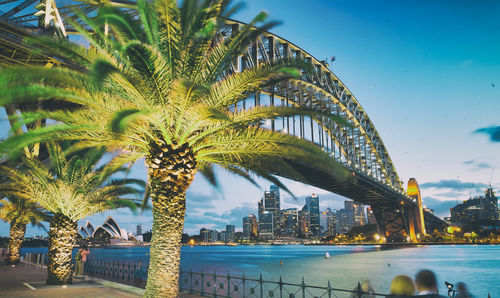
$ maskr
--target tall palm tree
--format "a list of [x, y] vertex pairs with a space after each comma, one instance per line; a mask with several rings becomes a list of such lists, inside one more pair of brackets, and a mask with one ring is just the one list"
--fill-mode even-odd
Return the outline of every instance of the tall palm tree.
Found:
[[37, 226], [44, 227], [40, 222], [49, 220], [49, 214], [38, 205], [39, 204], [26, 200], [11, 196], [7, 198], [0, 199], [0, 219], [6, 222], [10, 223], [9, 250], [10, 256], [8, 261], [10, 264], [17, 265], [20, 260], [20, 249], [24, 240], [26, 229], [26, 225], [30, 223]]
[[264, 128], [261, 124], [268, 119], [287, 116], [306, 115], [317, 120], [329, 116], [318, 110], [294, 106], [260, 106], [237, 110], [233, 107], [252, 93], [282, 80], [291, 79], [300, 80], [301, 68], [308, 68], [302, 61], [279, 61], [271, 65], [262, 65], [238, 71], [232, 68], [233, 63], [261, 32], [254, 26], [261, 24], [261, 31], [270, 28], [274, 23], [265, 22], [266, 14], [260, 13], [248, 26], [243, 26], [231, 36], [221, 36], [219, 29], [221, 24], [237, 7], [230, 8], [227, 0], [184, 0], [180, 8], [174, 0], [138, 0], [137, 9], [130, 13], [111, 7], [102, 7], [95, 19], [80, 15], [84, 25], [72, 24], [90, 43], [90, 49], [62, 40], [44, 39], [45, 48], [56, 56], [71, 60], [72, 68], [31, 69], [21, 68], [10, 69], [0, 74], [0, 104], [33, 100], [60, 99], [82, 106], [80, 110], [42, 111], [22, 114], [26, 122], [44, 118], [58, 120], [57, 124], [16, 136], [0, 144], [0, 150], [18, 149], [35, 142], [50, 139], [69, 139], [80, 140], [75, 150], [86, 147], [101, 146], [118, 153], [109, 164], [110, 169], [145, 158], [153, 208], [153, 231], [146, 293], [148, 297], [177, 297], [181, 239], [185, 213], [185, 193], [198, 170], [213, 183], [215, 165], [252, 181], [253, 174], [264, 177], [286, 189], [272, 173], [282, 172], [297, 180], [304, 180], [303, 176], [290, 166], [289, 160], [305, 162], [329, 172], [338, 167], [332, 158], [319, 147], [296, 137]]
[[77, 221], [87, 217], [111, 209], [124, 206], [135, 208], [133, 200], [125, 199], [126, 195], [140, 193], [129, 183], [141, 183], [133, 179], [120, 179], [108, 181], [110, 171], [95, 170], [95, 165], [101, 158], [104, 150], [94, 149], [87, 150], [84, 154], [77, 154], [67, 158], [58, 145], [50, 144], [48, 148], [50, 160], [50, 164], [46, 165], [35, 159], [24, 159], [23, 166], [19, 168], [1, 166], [0, 173], [9, 179], [0, 185], [0, 192], [5, 194], [34, 202], [53, 214], [50, 224], [49, 234], [48, 271], [47, 284], [66, 284], [72, 282], [72, 252], [77, 236]]

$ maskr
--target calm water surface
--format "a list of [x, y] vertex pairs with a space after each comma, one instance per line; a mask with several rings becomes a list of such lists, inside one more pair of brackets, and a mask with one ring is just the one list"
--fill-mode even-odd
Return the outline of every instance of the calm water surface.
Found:
[[[205, 246], [183, 247], [181, 255], [181, 267], [185, 270], [225, 273], [229, 272], [233, 275], [240, 275], [244, 272], [246, 277], [257, 277], [261, 272], [265, 280], [278, 280], [281, 274], [283, 281], [299, 283], [303, 275], [306, 284], [326, 286], [329, 279], [333, 287], [351, 289], [355, 287], [359, 279], [368, 278], [377, 292], [388, 293], [391, 279], [396, 275], [405, 274], [413, 277], [418, 270], [425, 268], [433, 270], [437, 274], [441, 294], [446, 294], [445, 281], [455, 283], [459, 281], [465, 282], [476, 297], [487, 297], [488, 292], [493, 297], [500, 297], [500, 245], [482, 246], [461, 245], [449, 246], [424, 246], [387, 250], [382, 250], [374, 246], [315, 246], [290, 245], [286, 246]], [[149, 247], [133, 247], [114, 249], [91, 249], [92, 257], [113, 260], [134, 260], [148, 262]], [[29, 248], [21, 250], [25, 252], [46, 252], [46, 249]], [[330, 254], [331, 258], [325, 259], [325, 252]]]

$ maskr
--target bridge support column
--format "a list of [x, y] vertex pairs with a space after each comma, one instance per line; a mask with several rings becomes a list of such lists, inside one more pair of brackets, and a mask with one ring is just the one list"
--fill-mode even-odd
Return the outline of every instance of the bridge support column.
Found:
[[391, 203], [393, 204], [384, 204], [370, 205], [373, 211], [377, 221], [378, 228], [382, 232], [382, 236], [386, 238], [386, 242], [402, 242], [406, 241], [407, 235], [407, 227], [400, 208], [397, 204]]

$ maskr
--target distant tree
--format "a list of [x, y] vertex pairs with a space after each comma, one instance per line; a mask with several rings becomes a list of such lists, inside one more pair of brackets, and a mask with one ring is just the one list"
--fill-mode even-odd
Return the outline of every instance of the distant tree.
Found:
[[190, 238], [190, 236], [188, 234], [184, 233], [183, 232], [181, 239], [181, 243], [183, 244], [187, 244], [189, 242]]
[[142, 234], [143, 236], [143, 241], [146, 242], [150, 242], [152, 237], [152, 233], [153, 232], [150, 231], [146, 232]]
[[10, 224], [9, 251], [10, 254], [9, 259], [9, 263], [15, 265], [19, 263], [20, 259], [20, 249], [25, 238], [26, 226], [29, 223], [40, 227], [45, 228], [40, 222], [50, 220], [49, 213], [42, 208], [38, 203], [28, 200], [19, 198], [11, 195], [8, 198], [0, 199], [0, 219]]

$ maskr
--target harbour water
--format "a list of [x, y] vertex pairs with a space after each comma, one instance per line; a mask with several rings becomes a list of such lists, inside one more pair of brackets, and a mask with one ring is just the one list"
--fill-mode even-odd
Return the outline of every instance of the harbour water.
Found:
[[[464, 281], [476, 297], [487, 297], [488, 293], [493, 297], [500, 297], [500, 245], [463, 245], [421, 246], [406, 248], [383, 250], [376, 246], [314, 246], [294, 245], [274, 246], [270, 245], [256, 246], [239, 246], [186, 246], [182, 248], [181, 265], [183, 270], [203, 271], [209, 273], [215, 272], [222, 274], [240, 275], [244, 272], [246, 277], [258, 277], [261, 272], [265, 280], [277, 280], [282, 277], [283, 281], [300, 283], [303, 276], [306, 284], [326, 286], [329, 279], [333, 287], [351, 289], [355, 287], [358, 280], [368, 279], [377, 292], [388, 293], [391, 279], [396, 275], [405, 274], [413, 277], [418, 270], [425, 268], [433, 270], [438, 276], [440, 294], [446, 295], [445, 281], [453, 283]], [[129, 247], [123, 248], [91, 249], [92, 257], [110, 260], [147, 263], [149, 256], [149, 247]], [[46, 252], [46, 248], [25, 248], [21, 252]], [[328, 251], [330, 258], [324, 258]]]

